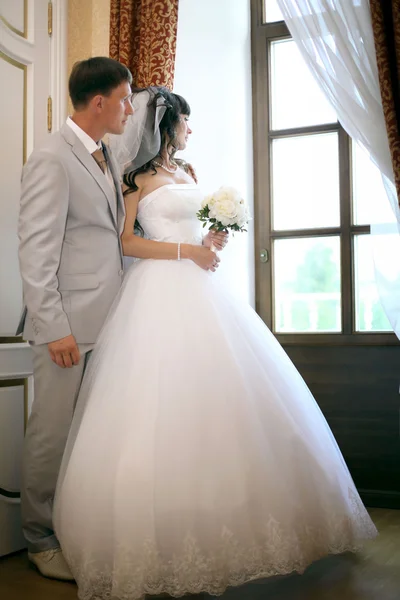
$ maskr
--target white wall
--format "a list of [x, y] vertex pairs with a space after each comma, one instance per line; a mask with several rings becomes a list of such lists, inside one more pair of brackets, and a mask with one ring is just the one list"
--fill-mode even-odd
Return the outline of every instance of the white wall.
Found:
[[[174, 91], [187, 98], [192, 110], [190, 122], [193, 132], [187, 149], [182, 156], [193, 164], [197, 172], [201, 188], [208, 194], [222, 185], [231, 185], [239, 189], [253, 212], [253, 182], [251, 84], [250, 11], [250, 0], [180, 0], [179, 7], [177, 49]], [[221, 254], [221, 264], [218, 273], [232, 290], [254, 305], [254, 236], [252, 222], [248, 234], [235, 234], [227, 248]]]

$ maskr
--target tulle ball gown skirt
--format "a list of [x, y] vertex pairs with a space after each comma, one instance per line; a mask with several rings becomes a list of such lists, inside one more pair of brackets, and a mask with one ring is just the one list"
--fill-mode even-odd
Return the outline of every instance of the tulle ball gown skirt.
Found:
[[327, 554], [356, 549], [364, 541], [377, 533], [362, 503], [330, 429], [304, 381], [278, 343], [253, 310], [229, 296], [214, 277], [188, 261], [145, 261], [132, 266], [88, 366], [61, 472], [54, 510], [55, 526], [64, 554], [77, 580], [81, 600], [137, 600], [147, 594], [165, 593], [175, 596], [204, 591], [213, 594], [254, 579], [303, 570], [313, 561]]

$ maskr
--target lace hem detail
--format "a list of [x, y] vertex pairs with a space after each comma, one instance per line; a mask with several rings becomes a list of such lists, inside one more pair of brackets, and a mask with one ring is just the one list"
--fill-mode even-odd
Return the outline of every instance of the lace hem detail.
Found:
[[234, 533], [225, 526], [221, 531], [218, 542], [211, 551], [204, 551], [198, 539], [191, 532], [186, 535], [180, 554], [168, 559], [164, 557], [153, 540], [145, 542], [140, 551], [121, 546], [114, 548], [113, 568], [96, 552], [90, 557], [81, 554], [79, 565], [76, 557], [66, 556], [78, 583], [80, 600], [139, 600], [147, 594], [156, 595], [164, 593], [174, 597], [190, 594], [206, 593], [220, 596], [228, 587], [241, 585], [252, 580], [290, 573], [294, 571], [301, 573], [313, 562], [329, 554], [338, 554], [348, 551], [356, 552], [365, 540], [374, 538], [377, 532], [363, 506], [354, 498], [355, 514], [338, 519], [337, 513], [327, 519], [323, 527], [317, 528], [297, 523], [294, 532], [272, 518], [259, 530], [257, 542], [243, 544]]

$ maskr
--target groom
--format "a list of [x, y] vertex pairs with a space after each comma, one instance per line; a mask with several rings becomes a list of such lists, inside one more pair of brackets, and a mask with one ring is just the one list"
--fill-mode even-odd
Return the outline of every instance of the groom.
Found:
[[65, 580], [74, 579], [64, 559], [52, 527], [52, 507], [58, 473], [87, 359], [122, 281], [123, 263], [120, 239], [125, 215], [118, 167], [101, 140], [106, 133], [122, 134], [127, 119], [133, 112], [131, 101], [131, 72], [117, 61], [101, 56], [76, 63], [69, 78], [69, 92], [75, 112], [58, 132], [52, 135], [45, 146], [33, 152], [23, 169], [19, 227], [20, 249], [20, 264], [26, 308], [18, 330], [32, 344], [34, 372], [34, 400], [25, 438], [21, 497], [23, 528], [28, 547], [28, 556], [44, 576]]

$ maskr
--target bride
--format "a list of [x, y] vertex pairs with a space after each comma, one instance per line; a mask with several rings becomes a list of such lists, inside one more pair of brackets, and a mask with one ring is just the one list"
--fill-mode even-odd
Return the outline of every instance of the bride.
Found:
[[221, 593], [229, 586], [279, 574], [303, 571], [311, 562], [327, 554], [353, 550], [377, 533], [362, 503], [332, 433], [307, 386], [277, 341], [254, 311], [229, 295], [212, 273], [218, 266], [218, 257], [207, 247], [212, 240], [219, 249], [227, 242], [223, 234], [209, 234], [202, 246], [202, 227], [196, 216], [203, 196], [186, 164], [174, 158], [176, 151], [185, 148], [190, 131], [188, 120], [190, 109], [184, 99], [161, 88], [151, 88], [137, 94], [138, 111], [124, 137], [112, 143], [119, 161], [125, 165], [126, 224], [122, 239], [125, 254], [137, 258], [127, 272], [122, 289], [104, 327], [86, 373], [58, 483], [54, 515], [56, 534], [79, 587], [80, 599], [136, 600], [147, 594]]

